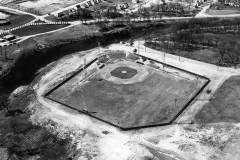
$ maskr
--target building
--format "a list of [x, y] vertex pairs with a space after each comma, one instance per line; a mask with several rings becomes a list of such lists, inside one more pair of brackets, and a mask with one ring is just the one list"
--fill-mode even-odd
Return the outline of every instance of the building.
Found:
[[122, 9], [120, 10], [127, 9], [129, 7], [128, 3], [122, 3], [124, 4], [119, 4], [117, 5], [117, 9]]
[[10, 24], [10, 21], [8, 19], [2, 18], [4, 19], [0, 19], [0, 26], [6, 25]]
[[5, 39], [9, 41], [15, 39], [17, 37], [14, 35], [7, 35], [3, 37]]
[[132, 3], [139, 3], [141, 1], [139, 0], [132, 0]]
[[87, 1], [87, 3], [89, 6], [93, 6], [95, 4], [91, 1]]

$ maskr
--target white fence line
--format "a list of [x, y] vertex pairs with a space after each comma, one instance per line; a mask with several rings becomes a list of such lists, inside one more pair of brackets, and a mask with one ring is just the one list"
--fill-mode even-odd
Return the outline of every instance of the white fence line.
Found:
[[10, 34], [9, 33], [18, 29], [23, 28], [28, 26], [43, 25], [55, 25], [68, 24], [72, 24], [68, 22], [53, 22], [39, 23], [33, 23], [36, 21], [31, 21], [33, 22], [30, 22], [26, 24], [16, 27], [10, 29], [5, 31], [0, 32], [0, 35], [6, 34]]

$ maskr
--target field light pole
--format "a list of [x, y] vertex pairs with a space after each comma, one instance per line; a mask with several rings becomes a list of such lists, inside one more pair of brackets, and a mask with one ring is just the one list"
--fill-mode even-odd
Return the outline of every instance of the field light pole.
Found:
[[98, 42], [98, 52], [100, 56], [100, 42]]
[[175, 103], [175, 107], [176, 109], [177, 98], [174, 99]]
[[140, 42], [138, 38], [138, 53], [140, 56]]
[[163, 70], [165, 67], [165, 54], [167, 53], [163, 52]]

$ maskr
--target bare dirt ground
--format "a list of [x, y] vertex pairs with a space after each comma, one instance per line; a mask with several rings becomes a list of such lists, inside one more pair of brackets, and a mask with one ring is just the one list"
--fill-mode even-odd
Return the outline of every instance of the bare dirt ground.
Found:
[[[32, 86], [36, 94], [36, 99], [28, 106], [32, 112], [30, 120], [34, 124], [42, 124], [63, 138], [70, 134], [74, 144], [78, 144], [78, 149], [82, 151], [78, 156], [79, 159], [86, 159], [90, 157], [97, 160], [130, 160], [158, 159], [199, 160], [238, 160], [240, 156], [239, 148], [240, 140], [240, 126], [238, 123], [224, 122], [220, 122], [205, 124], [184, 124], [184, 122], [188, 122], [192, 120], [197, 112], [209, 101], [195, 101], [177, 121], [179, 124], [163, 127], [150, 128], [132, 131], [123, 132], [111, 126], [91, 118], [85, 115], [74, 113], [66, 109], [61, 105], [45, 99], [42, 96], [59, 81], [65, 78], [69, 74], [77, 69], [84, 64], [84, 60], [78, 54], [65, 57], [54, 64], [50, 70], [36, 79]], [[219, 67], [185, 58], [182, 58], [180, 62], [177, 56], [167, 54], [164, 58], [165, 62], [190, 71], [207, 76], [212, 80], [199, 98], [208, 98], [214, 95], [215, 91], [221, 86], [223, 82], [231, 76], [239, 74], [239, 69]], [[140, 53], [159, 60], [163, 60], [163, 53], [158, 51], [151, 50], [147, 47], [147, 52], [144, 52], [144, 48], [141, 44], [140, 49]], [[130, 46], [116, 45], [110, 45], [109, 49], [115, 50], [119, 50], [123, 49], [131, 52], [134, 48]], [[98, 53], [97, 48], [88, 53], [86, 57], [87, 62], [91, 60]], [[53, 121], [56, 125], [52, 126], [49, 120]], [[211, 90], [210, 94], [205, 93], [207, 90]]]

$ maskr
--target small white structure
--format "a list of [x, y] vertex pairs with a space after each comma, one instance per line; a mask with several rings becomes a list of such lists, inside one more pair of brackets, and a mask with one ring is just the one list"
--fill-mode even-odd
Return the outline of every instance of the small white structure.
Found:
[[0, 38], [0, 43], [7, 42], [7, 40]]
[[132, 3], [139, 3], [141, 1], [139, 0], [132, 0]]
[[129, 7], [128, 3], [122, 3], [124, 4], [119, 4], [117, 5], [117, 9], [127, 9]]
[[87, 3], [89, 6], [93, 6], [95, 4], [91, 1], [87, 1]]
[[5, 39], [9, 41], [10, 40], [12, 40], [16, 38], [16, 36], [14, 35], [7, 35], [3, 37]]
[[0, 18], [0, 25], [3, 25], [9, 23], [9, 20], [4, 18]]

